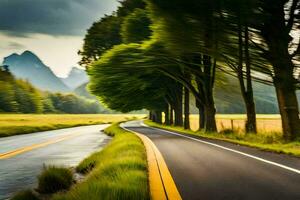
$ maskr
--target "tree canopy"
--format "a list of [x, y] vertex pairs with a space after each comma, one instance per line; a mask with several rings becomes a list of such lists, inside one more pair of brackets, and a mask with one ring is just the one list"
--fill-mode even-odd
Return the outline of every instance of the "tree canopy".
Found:
[[[276, 91], [279, 109], [282, 119], [284, 137], [288, 140], [300, 137], [300, 128], [299, 109], [296, 91], [299, 84], [299, 44], [300, 0], [281, 0], [276, 2], [269, 0], [210, 0], [182, 0], [145, 0], [123, 0], [117, 12], [100, 20], [101, 28], [94, 32], [89, 31], [86, 37], [83, 54], [83, 59], [88, 58], [89, 73], [92, 79], [90, 86], [93, 93], [99, 96], [102, 101], [111, 108], [123, 111], [129, 111], [143, 108], [160, 112], [165, 112], [166, 120], [172, 120], [174, 110], [180, 126], [184, 106], [184, 119], [188, 121], [189, 105], [189, 92], [195, 97], [200, 117], [200, 127], [207, 131], [216, 131], [215, 112], [216, 83], [222, 83], [220, 77], [231, 76], [237, 79], [240, 87], [240, 91], [247, 115], [246, 132], [251, 133], [256, 133], [256, 121], [255, 90], [256, 82], [274, 86]], [[112, 23], [106, 24], [101, 21], [112, 17], [116, 22], [118, 28], [111, 31]], [[106, 40], [107, 46], [92, 39], [98, 37]], [[105, 34], [117, 36], [109, 41]], [[91, 46], [90, 50], [85, 49], [86, 45]], [[94, 55], [87, 52], [94, 52]]]

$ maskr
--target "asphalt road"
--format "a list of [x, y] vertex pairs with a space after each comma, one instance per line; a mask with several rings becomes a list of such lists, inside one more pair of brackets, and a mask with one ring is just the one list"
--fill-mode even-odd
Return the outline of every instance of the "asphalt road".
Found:
[[125, 124], [126, 128], [143, 134], [150, 138], [158, 148], [162, 154], [167, 164], [172, 176], [183, 199], [190, 200], [242, 200], [246, 199], [253, 200], [300, 200], [300, 159], [289, 156], [262, 151], [255, 149], [224, 142], [195, 137], [188, 138], [182, 135], [177, 135], [161, 130], [142, 126], [140, 122], [132, 122]]
[[[6, 199], [18, 190], [30, 187], [35, 187], [37, 179], [37, 175], [42, 171], [44, 165], [53, 165], [70, 167], [75, 166], [83, 159], [91, 153], [101, 149], [111, 138], [102, 133], [99, 132], [108, 126], [106, 125], [95, 125], [93, 126], [87, 126], [50, 131], [2, 138], [0, 138], [0, 154], [13, 151], [20, 148], [33, 146], [37, 144], [44, 144], [44, 146], [14, 155], [8, 158], [0, 159], [0, 200]], [[53, 141], [49, 143], [49, 145], [47, 141]]]

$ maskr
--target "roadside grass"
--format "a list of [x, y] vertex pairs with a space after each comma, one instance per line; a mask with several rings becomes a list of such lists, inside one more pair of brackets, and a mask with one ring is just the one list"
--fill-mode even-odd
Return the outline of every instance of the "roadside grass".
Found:
[[28, 190], [21, 191], [14, 195], [11, 199], [12, 200], [39, 200], [39, 199], [33, 192], [33, 191], [28, 189]]
[[136, 118], [142, 118], [146, 115], [132, 114], [0, 114], [0, 137], [3, 137], [16, 135], [36, 132], [66, 128], [78, 126], [89, 125], [101, 124], [106, 123], [112, 123], [125, 120]]
[[71, 188], [71, 190], [66, 193], [56, 194], [53, 198], [53, 200], [96, 200], [101, 199], [108, 200], [115, 199], [146, 200], [150, 199], [148, 185], [147, 163], [145, 147], [137, 136], [120, 128], [118, 124], [113, 124], [105, 130], [106, 134], [114, 136], [113, 140], [108, 145], [108, 146], [101, 151], [93, 154], [81, 162], [76, 169], [79, 172], [88, 174], [85, 180]]
[[176, 131], [183, 134], [189, 134], [211, 139], [215, 139], [229, 142], [256, 148], [263, 150], [268, 151], [287, 154], [295, 156], [300, 157], [300, 141], [291, 142], [287, 142], [282, 139], [281, 133], [275, 132], [260, 132], [256, 134], [247, 134], [239, 132], [233, 132], [227, 129], [222, 131], [219, 133], [204, 133], [200, 131], [186, 130], [181, 127], [169, 126], [158, 124], [153, 122], [149, 120], [146, 120], [145, 123], [146, 124], [153, 127], [160, 128], [168, 130]]
[[43, 172], [38, 176], [38, 186], [37, 190], [39, 193], [46, 194], [51, 194], [59, 191], [68, 190], [72, 185], [75, 182], [72, 171], [70, 169], [62, 167], [50, 166], [46, 166], [48, 167], [45, 167]]
[[[246, 115], [244, 114], [217, 114], [216, 117], [217, 127], [219, 131], [221, 131], [225, 129], [233, 129], [238, 132], [244, 132], [244, 130], [246, 119]], [[269, 133], [273, 134], [273, 132], [278, 132], [278, 133], [282, 132], [281, 122], [280, 115], [276, 114], [257, 114], [257, 126], [258, 132]], [[190, 116], [190, 123], [191, 129], [195, 131], [198, 130], [199, 126], [199, 115], [193, 114], [191, 115]]]

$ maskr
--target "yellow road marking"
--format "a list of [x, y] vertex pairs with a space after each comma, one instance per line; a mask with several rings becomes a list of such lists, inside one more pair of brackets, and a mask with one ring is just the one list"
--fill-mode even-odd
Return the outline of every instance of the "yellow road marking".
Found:
[[182, 199], [174, 181], [165, 162], [163, 157], [160, 152], [152, 141], [147, 137], [143, 135], [125, 128], [123, 127], [126, 130], [134, 133], [141, 139], [145, 146], [147, 154], [148, 167], [149, 175], [149, 180], [151, 199], [154, 200], [182, 200]]
[[164, 160], [163, 157], [157, 148], [152, 141], [148, 138], [147, 138], [152, 144], [154, 149], [159, 166], [162, 177], [167, 195], [169, 200], [180, 200], [182, 199], [179, 192], [178, 191], [175, 183]]
[[164, 188], [164, 184], [160, 173], [159, 167], [155, 153], [155, 152], [152, 145], [148, 140], [148, 138], [143, 135], [136, 133], [135, 133], [143, 142], [145, 146], [147, 154], [148, 167], [150, 191], [151, 199], [154, 200], [166, 200], [168, 199]]
[[30, 145], [30, 146], [23, 147], [15, 150], [0, 154], [0, 160], [3, 159], [7, 159], [23, 153], [39, 148], [47, 146], [51, 144], [57, 143], [74, 137], [78, 134], [75, 134], [64, 136], [50, 140], [47, 141], [42, 143]]

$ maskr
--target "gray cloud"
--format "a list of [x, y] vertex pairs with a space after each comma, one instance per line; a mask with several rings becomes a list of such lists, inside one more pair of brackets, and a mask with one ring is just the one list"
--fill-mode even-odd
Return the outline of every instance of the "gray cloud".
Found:
[[15, 42], [11, 42], [9, 43], [7, 48], [10, 49], [21, 49], [25, 48], [25, 46], [19, 43]]
[[18, 50], [23, 49], [26, 47], [22, 44], [17, 42], [2, 42], [0, 45], [0, 49], [3, 50]]
[[118, 4], [116, 0], [0, 0], [0, 31], [10, 35], [23, 36], [34, 33], [39, 33], [53, 35], [83, 35], [88, 27], [96, 20], [103, 16], [104, 14], [108, 14], [115, 10]]

